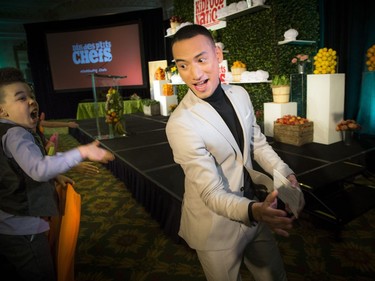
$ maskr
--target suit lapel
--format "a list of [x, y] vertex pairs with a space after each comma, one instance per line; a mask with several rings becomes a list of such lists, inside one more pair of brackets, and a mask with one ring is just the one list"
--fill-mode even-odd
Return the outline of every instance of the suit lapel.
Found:
[[248, 105], [248, 102], [242, 99], [243, 95], [237, 94], [232, 91], [232, 88], [229, 89], [225, 87], [223, 87], [225, 92], [233, 106], [239, 120], [244, 135], [243, 162], [246, 163], [249, 152], [250, 144], [249, 133], [251, 129], [251, 122], [252, 122], [250, 117], [249, 110], [250, 109], [245, 106]]
[[240, 149], [238, 145], [231, 132], [224, 121], [220, 116], [215, 109], [206, 102], [195, 96], [195, 95], [190, 89], [188, 93], [189, 95], [189, 101], [194, 105], [192, 108], [192, 112], [209, 123], [213, 127], [224, 137], [233, 148], [238, 156], [240, 154], [242, 159], [242, 154]]

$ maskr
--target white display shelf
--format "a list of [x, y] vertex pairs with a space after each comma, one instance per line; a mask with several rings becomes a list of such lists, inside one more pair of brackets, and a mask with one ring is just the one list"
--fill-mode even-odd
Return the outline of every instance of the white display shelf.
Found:
[[253, 6], [243, 10], [234, 12], [226, 15], [226, 16], [219, 18], [217, 18], [218, 20], [223, 21], [230, 20], [235, 18], [240, 17], [244, 15], [261, 11], [267, 9], [271, 8], [270, 7], [269, 5], [256, 5], [258, 6]]
[[[168, 38], [172, 38], [173, 37], [175, 33], [171, 34], [167, 34], [163, 37]], [[180, 23], [183, 24], [187, 24], [187, 22], [183, 22], [185, 23]], [[176, 31], [177, 33], [177, 30]]]
[[[273, 81], [269, 80], [264, 80], [266, 81], [251, 81], [245, 82], [247, 81], [241, 82], [243, 81], [238, 82], [234, 82], [226, 81], [223, 83], [228, 84], [251, 84], [266, 83], [270, 83]], [[185, 85], [185, 83], [183, 82], [181, 83], [168, 83], [166, 84], [175, 85]]]
[[316, 41], [304, 40], [286, 40], [282, 41], [280, 41], [279, 40], [278, 45], [290, 44], [288, 45], [312, 45], [316, 43]]
[[273, 81], [269, 80], [264, 80], [266, 81], [246, 81], [232, 82], [234, 81], [230, 82], [229, 81], [227, 82], [225, 83], [234, 84], [251, 84], [266, 83], [270, 83]]
[[183, 82], [179, 83], [168, 83], [166, 84], [175, 85], [185, 85], [185, 83]]

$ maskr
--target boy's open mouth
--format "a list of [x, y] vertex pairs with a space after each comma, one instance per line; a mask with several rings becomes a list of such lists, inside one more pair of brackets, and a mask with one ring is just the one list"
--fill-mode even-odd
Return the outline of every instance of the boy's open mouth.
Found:
[[30, 115], [31, 118], [34, 119], [38, 119], [38, 110], [36, 109], [32, 111]]

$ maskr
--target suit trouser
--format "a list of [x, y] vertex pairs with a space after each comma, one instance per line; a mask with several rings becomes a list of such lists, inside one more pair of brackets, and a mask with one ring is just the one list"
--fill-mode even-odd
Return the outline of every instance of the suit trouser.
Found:
[[243, 259], [246, 266], [252, 274], [255, 280], [260, 281], [276, 281], [287, 280], [282, 259], [274, 235], [266, 225], [261, 223], [256, 226], [251, 228], [241, 225], [241, 233], [237, 242], [233, 248], [224, 250], [214, 251], [203, 251], [197, 250], [198, 257], [202, 266], [208, 281], [241, 281], [239, 271]]

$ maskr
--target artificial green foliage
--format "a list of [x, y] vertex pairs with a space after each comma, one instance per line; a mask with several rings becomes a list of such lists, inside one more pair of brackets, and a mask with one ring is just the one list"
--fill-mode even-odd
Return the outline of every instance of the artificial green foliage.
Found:
[[187, 85], [178, 85], [177, 88], [177, 96], [178, 102], [180, 102], [187, 92], [189, 88], [188, 87]]
[[173, 3], [174, 9], [174, 14], [179, 16], [181, 17], [183, 22], [189, 22], [194, 23], [194, 1], [192, 0], [174, 0], [174, 5]]
[[148, 98], [144, 99], [141, 100], [142, 104], [142, 105], [146, 106], [150, 106], [155, 104], [159, 104], [160, 102], [156, 100], [152, 99], [146, 99]]
[[[273, 76], [277, 74], [288, 74], [297, 73], [297, 66], [291, 63], [292, 58], [299, 54], [308, 54], [311, 58], [316, 54], [319, 44], [319, 8], [318, 4], [319, 0], [267, 0], [265, 4], [270, 6], [270, 9], [263, 10], [256, 13], [247, 14], [243, 16], [233, 19], [227, 21], [227, 27], [214, 32], [216, 40], [222, 42], [229, 53], [224, 54], [224, 59], [228, 60], [228, 69], [232, 65], [234, 61], [239, 60], [245, 63], [248, 71], [264, 70], [268, 72], [270, 76], [269, 80], [272, 80]], [[272, 92], [269, 83], [259, 83], [257, 84], [241, 84], [249, 93], [255, 110], [263, 110], [263, 103], [272, 101]], [[181, 16], [186, 21], [194, 22], [194, 0], [174, 0], [174, 14]], [[284, 32], [291, 28], [296, 29], [299, 34], [296, 39], [303, 40], [310, 40], [318, 42], [314, 45], [278, 45], [278, 42], [284, 40]], [[226, 0], [226, 6], [239, 1], [231, 0]], [[312, 64], [310, 63], [307, 68], [308, 73], [312, 73]], [[186, 92], [179, 94], [179, 101]]]
[[[296, 39], [305, 40], [313, 40], [317, 42], [317, 44], [311, 46], [291, 45], [278, 45], [278, 57], [280, 65], [280, 70], [273, 73], [290, 73], [288, 74], [296, 73], [297, 66], [291, 63], [291, 59], [298, 54], [306, 54], [312, 57], [317, 53], [319, 38], [319, 11], [318, 0], [291, 0], [287, 1], [279, 0], [272, 0], [272, 8], [275, 20], [275, 35], [277, 33], [276, 42], [284, 40], [284, 32], [291, 28], [296, 29], [299, 33]], [[308, 73], [312, 73], [312, 65], [307, 64]]]
[[290, 80], [289, 75], [274, 75], [271, 83], [272, 86], [290, 85]]

